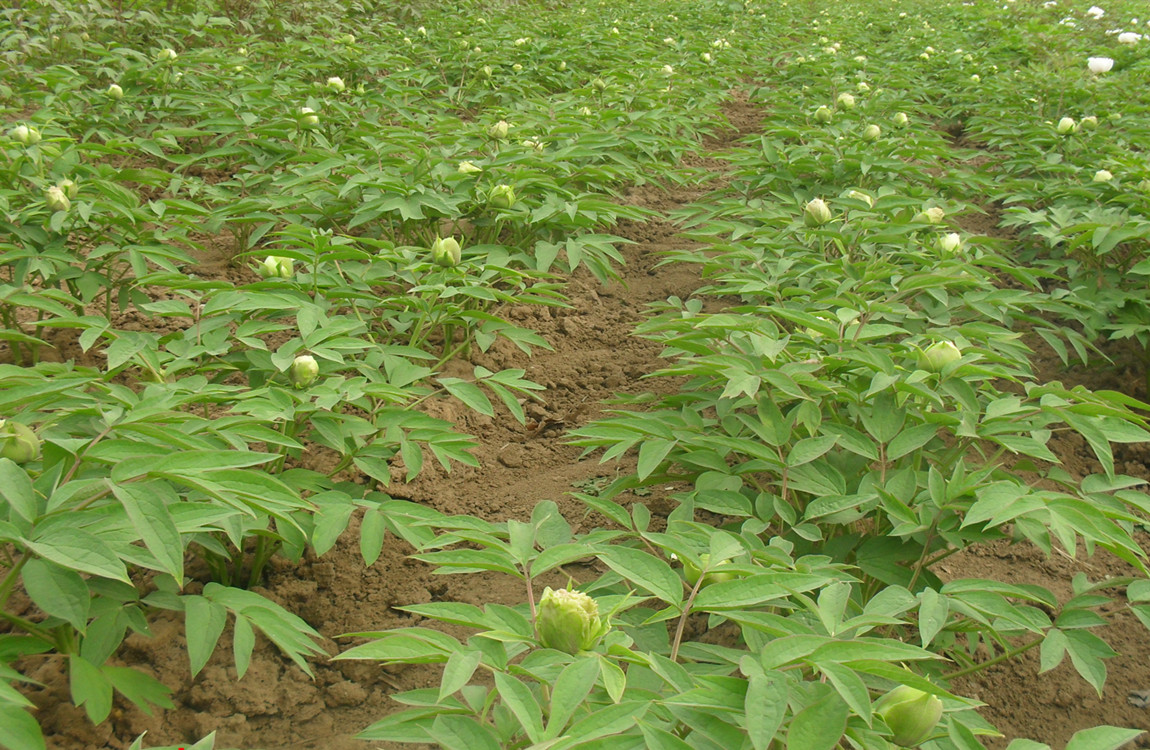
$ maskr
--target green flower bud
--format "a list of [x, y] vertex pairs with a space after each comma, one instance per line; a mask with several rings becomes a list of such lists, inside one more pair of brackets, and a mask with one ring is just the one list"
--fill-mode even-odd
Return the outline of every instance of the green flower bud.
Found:
[[294, 262], [289, 258], [274, 256], [268, 256], [256, 269], [258, 274], [263, 278], [267, 279], [274, 278], [282, 278], [287, 279], [292, 277], [294, 273]]
[[70, 198], [74, 198], [80, 194], [80, 186], [66, 177], [55, 184], [65, 193], [63, 194]]
[[474, 174], [482, 172], [482, 168], [470, 161], [466, 160], [460, 163], [457, 169], [458, 172], [462, 174]]
[[297, 388], [302, 388], [306, 387], [314, 382], [318, 376], [319, 372], [319, 366], [315, 359], [309, 355], [301, 355], [294, 358], [289, 370], [289, 377], [293, 385]]
[[328, 89], [336, 93], [342, 93], [346, 87], [345, 83], [341, 77], [335, 76], [328, 78], [325, 84]]
[[804, 206], [804, 223], [809, 227], [816, 227], [828, 223], [834, 217], [828, 205], [820, 198], [815, 198]]
[[852, 190], [847, 194], [850, 198], [864, 202], [870, 207], [873, 207], [874, 203], [874, 199], [868, 194], [864, 192], [856, 190]]
[[175, 60], [179, 55], [171, 48], [164, 48], [156, 53], [156, 60], [163, 62], [170, 62]]
[[1056, 132], [1061, 135], [1070, 135], [1078, 131], [1078, 125], [1073, 118], [1067, 116], [1060, 119], [1056, 126]]
[[1101, 169], [1097, 171], [1093, 177], [1093, 182], [1108, 182], [1112, 180], [1114, 176], [1109, 170]]
[[877, 141], [881, 135], [881, 128], [876, 124], [869, 124], [864, 130], [862, 134], [862, 138], [864, 141], [871, 142]]
[[113, 83], [108, 86], [105, 92], [106, 96], [111, 99], [117, 101], [121, 100], [124, 96], [124, 92], [122, 88], [119, 84]]
[[513, 188], [505, 184], [499, 184], [492, 188], [488, 195], [488, 204], [495, 208], [509, 209], [514, 205], [516, 198]]
[[601, 637], [606, 634], [609, 626], [601, 621], [595, 600], [583, 592], [564, 589], [554, 590], [548, 587], [544, 591], [539, 604], [536, 619], [536, 627], [542, 647], [555, 649], [572, 655], [594, 647]]
[[40, 441], [33, 430], [24, 424], [9, 420], [0, 420], [0, 458], [6, 458], [18, 464], [23, 464], [38, 458], [40, 451]]
[[828, 123], [832, 120], [833, 114], [832, 110], [828, 106], [823, 105], [816, 110], [814, 116], [817, 121], [824, 124]]
[[46, 194], [46, 203], [49, 209], [53, 212], [60, 212], [67, 211], [70, 207], [70, 200], [63, 190], [58, 186], [52, 186], [47, 189]]
[[959, 360], [962, 356], [961, 351], [955, 344], [949, 341], [939, 341], [930, 346], [919, 355], [919, 368], [938, 373], [948, 365]]
[[509, 132], [510, 124], [503, 120], [502, 119], [488, 128], [488, 135], [497, 140], [502, 140], [506, 138]]
[[892, 123], [897, 127], [905, 127], [908, 125], [909, 119], [905, 112], [897, 112], [892, 118]]
[[1081, 118], [1079, 125], [1081, 129], [1095, 129], [1098, 125], [1098, 117], [1091, 115]]
[[598, 91], [602, 92], [607, 88], [607, 84], [604, 80], [600, 78], [595, 78], [591, 83], [593, 87]]
[[876, 702], [874, 710], [893, 732], [892, 740], [894, 744], [904, 747], [915, 747], [928, 739], [941, 718], [943, 710], [942, 701], [936, 696], [905, 685], [895, 688], [883, 696]]
[[[711, 584], [729, 581], [737, 577], [735, 573], [729, 572], [707, 572], [702, 578], [700, 589]], [[698, 582], [702, 571], [688, 561], [684, 561], [683, 568], [686, 581], [693, 586]], [[703, 568], [710, 568], [710, 555], [705, 553], [698, 556]], [[716, 565], [728, 564], [729, 560], [721, 560]]]
[[846, 110], [850, 110], [855, 108], [856, 104], [854, 96], [847, 92], [843, 92], [837, 97], [836, 102], [839, 107]]
[[461, 247], [458, 241], [454, 237], [442, 238], [437, 238], [431, 246], [431, 251], [434, 262], [443, 267], [455, 267], [461, 260]]

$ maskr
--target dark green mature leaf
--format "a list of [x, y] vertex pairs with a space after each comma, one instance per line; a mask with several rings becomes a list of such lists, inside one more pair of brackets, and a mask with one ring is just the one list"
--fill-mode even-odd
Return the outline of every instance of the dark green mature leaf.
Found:
[[444, 714], [436, 717], [427, 731], [444, 750], [502, 750], [497, 736], [492, 729], [472, 718], [458, 715]]

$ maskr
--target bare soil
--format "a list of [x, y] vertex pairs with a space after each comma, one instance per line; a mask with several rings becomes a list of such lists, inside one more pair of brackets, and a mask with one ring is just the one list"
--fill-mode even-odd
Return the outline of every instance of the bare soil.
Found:
[[[692, 267], [658, 264], [662, 252], [688, 244], [671, 224], [656, 220], [642, 224], [625, 222], [614, 230], [636, 243], [626, 246], [622, 281], [603, 286], [586, 274], [576, 274], [567, 287], [572, 309], [517, 308], [505, 312], [515, 322], [535, 329], [555, 347], [529, 358], [512, 346], [498, 346], [457, 365], [463, 374], [477, 364], [493, 369], [524, 367], [529, 378], [546, 386], [541, 404], [528, 404], [529, 424], [523, 427], [505, 413], [492, 420], [445, 401], [430, 405], [431, 410], [479, 439], [479, 469], [458, 466], [448, 474], [430, 466], [413, 484], [392, 489], [399, 495], [449, 513], [469, 513], [491, 519], [528, 518], [537, 502], [554, 500], [574, 525], [594, 523], [567, 493], [630, 468], [580, 458], [580, 449], [564, 444], [564, 431], [598, 417], [611, 396], [675, 387], [668, 379], [643, 380], [662, 365], [658, 346], [631, 335], [647, 304], [690, 295], [701, 283]], [[385, 669], [367, 662], [315, 662], [313, 680], [260, 638], [247, 675], [237, 682], [227, 633], [205, 670], [191, 679], [181, 618], [162, 614], [153, 623], [153, 637], [130, 636], [115, 659], [142, 669], [173, 688], [176, 708], [150, 716], [118, 698], [111, 720], [94, 727], [70, 701], [65, 666], [58, 656], [27, 665], [44, 687], [29, 691], [53, 749], [80, 750], [124, 747], [146, 730], [146, 745], [188, 744], [216, 730], [218, 747], [286, 749], [360, 750], [369, 746], [352, 736], [398, 707], [388, 696], [398, 691], [438, 685], [438, 668], [421, 666]], [[376, 564], [365, 568], [359, 554], [357, 520], [336, 547], [320, 559], [308, 558], [297, 565], [275, 560], [261, 592], [300, 616], [327, 637], [326, 650], [334, 655], [352, 643], [339, 634], [414, 625], [421, 620], [394, 607], [432, 601], [521, 602], [521, 584], [494, 575], [433, 576], [425, 565], [409, 559], [410, 546], [390, 538]], [[959, 690], [988, 704], [984, 714], [1009, 738], [1028, 737], [1061, 747], [1074, 731], [1101, 723], [1150, 729], [1150, 711], [1127, 704], [1128, 691], [1150, 687], [1150, 638], [1128, 612], [1104, 635], [1121, 656], [1109, 662], [1110, 676], [1101, 698], [1066, 664], [1040, 677], [1036, 651], [964, 680]], [[1129, 573], [1124, 563], [1101, 556], [1075, 560], [1059, 555], [1048, 558], [1029, 546], [995, 544], [947, 559], [938, 572], [947, 577], [978, 577], [1041, 584], [1065, 596], [1075, 572], [1085, 572], [1092, 580]], [[1066, 368], [1054, 360], [1038, 363], [1051, 379], [1119, 390], [1144, 398], [1140, 367]], [[692, 201], [720, 184], [718, 176], [709, 183], [666, 191], [650, 185], [630, 191], [625, 200], [666, 213]], [[716, 153], [761, 128], [763, 113], [736, 101], [725, 112], [734, 129], [709, 145]], [[1070, 440], [1060, 447], [1068, 470], [1082, 475], [1093, 470], [1089, 449]], [[1144, 476], [1150, 471], [1145, 446], [1130, 446], [1117, 462], [1122, 472]], [[237, 271], [223, 257], [205, 257], [198, 274], [228, 277]], [[657, 517], [671, 511], [670, 488], [641, 498]], [[698, 166], [719, 170], [720, 162], [697, 159]]]

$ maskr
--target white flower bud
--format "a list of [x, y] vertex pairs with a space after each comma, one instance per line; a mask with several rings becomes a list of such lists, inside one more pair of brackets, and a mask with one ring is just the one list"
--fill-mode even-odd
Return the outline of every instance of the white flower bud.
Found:
[[316, 380], [319, 374], [319, 366], [315, 359], [310, 355], [300, 355], [294, 359], [289, 369], [289, 377], [293, 385], [297, 388], [303, 388], [308, 386]]
[[506, 138], [509, 132], [510, 124], [503, 120], [502, 119], [488, 128], [488, 135], [497, 140], [502, 140]]
[[847, 92], [843, 92], [837, 97], [836, 102], [839, 107], [846, 110], [854, 109], [856, 102], [854, 96]]
[[482, 168], [470, 161], [465, 160], [460, 163], [457, 169], [458, 172], [464, 174], [473, 174], [482, 172]]
[[892, 123], [897, 127], [905, 127], [908, 125], [909, 119], [905, 112], [897, 112], [892, 118]]
[[1061, 135], [1070, 135], [1078, 131], [1078, 125], [1073, 118], [1066, 116], [1059, 120], [1056, 126], [1056, 132]]
[[461, 247], [458, 241], [454, 237], [442, 238], [437, 238], [433, 243], [431, 249], [432, 258], [436, 264], [445, 267], [453, 267], [459, 264], [461, 260]]
[[299, 109], [297, 118], [300, 125], [306, 127], [312, 127], [318, 125], [319, 121], [318, 116], [312, 108], [304, 106]]
[[336, 93], [340, 93], [344, 91], [346, 87], [342, 78], [337, 76], [327, 78], [325, 86], [330, 90]]
[[178, 56], [174, 49], [168, 48], [160, 49], [156, 54], [156, 60], [162, 62], [170, 62], [176, 60]]
[[1101, 169], [1094, 173], [1093, 182], [1108, 182], [1112, 180], [1114, 176], [1109, 170]]
[[813, 227], [820, 226], [827, 223], [832, 220], [833, 215], [828, 205], [820, 198], [815, 198], [806, 204], [804, 208], [804, 223], [808, 226]]
[[46, 203], [49, 209], [53, 212], [63, 212], [69, 209], [71, 204], [69, 199], [63, 190], [57, 186], [50, 186], [46, 192]]

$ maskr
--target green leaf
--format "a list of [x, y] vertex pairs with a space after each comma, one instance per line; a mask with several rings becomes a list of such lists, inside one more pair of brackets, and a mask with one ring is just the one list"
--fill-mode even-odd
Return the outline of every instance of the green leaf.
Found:
[[1117, 655], [1115, 651], [1104, 641], [1092, 632], [1084, 630], [1062, 631], [1067, 641], [1067, 650], [1078, 673], [1093, 686], [1101, 698], [1107, 671], [1103, 660]]
[[26, 543], [29, 548], [40, 556], [67, 568], [101, 577], [119, 580], [131, 584], [124, 564], [112, 549], [102, 540], [91, 533], [81, 529], [57, 525], [53, 525], [46, 536]]
[[552, 690], [549, 717], [543, 739], [553, 739], [560, 736], [575, 711], [584, 701], [598, 679], [600, 667], [598, 656], [590, 655], [578, 658], [562, 670]]
[[1051, 750], [1050, 746], [1046, 744], [1027, 739], [1013, 739], [1005, 750]]
[[496, 688], [504, 704], [514, 715], [532, 742], [541, 742], [543, 732], [542, 717], [542, 710], [529, 688], [522, 682], [501, 671], [496, 671], [494, 677]]
[[792, 468], [808, 463], [822, 456], [835, 446], [839, 437], [835, 435], [825, 435], [816, 437], [805, 438], [796, 442], [787, 457], [786, 462], [787, 467]]
[[849, 710], [847, 706], [828, 686], [822, 697], [809, 704], [795, 715], [789, 725], [787, 736], [787, 750], [834, 750], [846, 729]]
[[745, 714], [747, 731], [755, 750], [768, 750], [782, 723], [787, 707], [788, 691], [785, 679], [773, 673], [751, 675], [745, 699]]
[[671, 450], [678, 444], [677, 440], [651, 439], [643, 442], [640, 447], [636, 472], [639, 480], [643, 480], [656, 470]]
[[183, 597], [185, 612], [185, 625], [187, 648], [193, 677], [201, 671], [213, 653], [226, 624], [227, 614], [225, 607], [199, 596], [191, 595]]
[[837, 663], [819, 663], [818, 668], [829, 680], [843, 700], [853, 712], [862, 717], [869, 725], [871, 721], [871, 713], [872, 707], [868, 690], [865, 683], [854, 670]]
[[439, 702], [453, 694], [468, 683], [482, 659], [482, 651], [461, 651], [452, 654], [446, 663], [440, 682], [438, 697]]
[[640, 722], [639, 727], [645, 741], [645, 748], [652, 750], [694, 750], [694, 747], [675, 735], [663, 729]]
[[938, 430], [937, 424], [923, 424], [914, 426], [899, 433], [889, 444], [887, 450], [887, 458], [892, 461], [921, 448], [934, 438]]
[[1117, 750], [1146, 732], [1142, 730], [1130, 729], [1111, 726], [1098, 726], [1093, 728], [1078, 731], [1071, 738], [1064, 750]]
[[678, 606], [682, 602], [683, 592], [683, 583], [667, 562], [644, 551], [625, 547], [614, 546], [601, 555], [601, 559], [614, 571], [629, 581], [650, 592], [660, 599], [674, 606]]
[[446, 750], [501, 750], [499, 741], [493, 730], [469, 717], [458, 715], [444, 714], [436, 717], [427, 733]]
[[162, 572], [167, 572], [177, 581], [183, 581], [183, 566], [184, 550], [181, 538], [165, 500], [171, 503], [178, 502], [179, 498], [166, 482], [144, 482], [112, 486], [113, 492], [120, 501], [133, 525], [148, 549], [160, 564]]
[[234, 617], [233, 636], [233, 656], [237, 672], [237, 679], [242, 679], [250, 664], [250, 659], [254, 649], [255, 641], [254, 630], [247, 619], [238, 615]]
[[93, 723], [98, 724], [104, 721], [111, 712], [113, 696], [112, 684], [98, 668], [77, 654], [71, 654], [69, 658], [70, 674], [70, 686], [73, 703], [78, 706], [83, 705], [88, 716]]
[[48, 614], [66, 620], [82, 635], [86, 630], [92, 596], [84, 579], [75, 571], [32, 557], [25, 565], [22, 572], [25, 591], [35, 604]]
[[457, 378], [439, 378], [439, 383], [451, 394], [475, 411], [487, 416], [494, 416], [494, 409], [490, 401], [480, 388], [474, 384]]
[[359, 543], [361, 556], [367, 566], [373, 565], [378, 559], [382, 551], [387, 525], [385, 516], [376, 509], [372, 508], [365, 511], [360, 528], [360, 539]]
[[102, 670], [112, 683], [113, 687], [148, 715], [152, 715], [150, 706], [154, 705], [166, 709], [175, 708], [169, 697], [171, 689], [155, 679], [135, 669], [124, 667], [104, 666]]
[[949, 612], [949, 601], [932, 588], [926, 588], [919, 594], [920, 602], [918, 623], [920, 633], [921, 645], [926, 648], [945, 625]]
[[8, 458], [0, 458], [0, 498], [4, 499], [18, 515], [28, 522], [35, 522], [41, 513], [40, 505], [37, 501], [31, 478], [21, 467]]
[[0, 745], [9, 750], [46, 750], [46, 745], [43, 734], [37, 721], [30, 713], [14, 705], [0, 704]]

